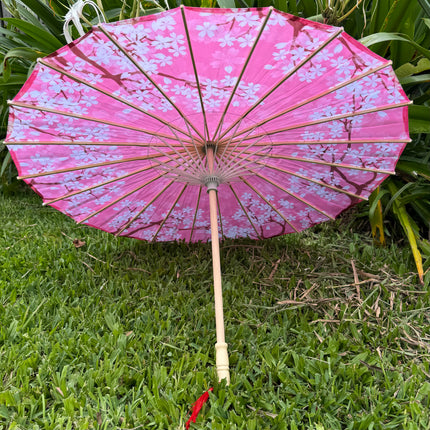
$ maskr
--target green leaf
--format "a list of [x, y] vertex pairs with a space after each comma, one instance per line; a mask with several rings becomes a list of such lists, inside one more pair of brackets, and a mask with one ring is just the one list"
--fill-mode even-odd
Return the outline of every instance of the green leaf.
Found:
[[[420, 12], [420, 8], [416, 0], [414, 0], [410, 2], [409, 1], [410, 5], [405, 12], [405, 13], [402, 19], [402, 23], [401, 27], [396, 28], [392, 29], [407, 36], [412, 40], [414, 40], [415, 30], [415, 23], [417, 18], [417, 14]], [[414, 51], [407, 44], [396, 41], [390, 44], [390, 57], [393, 62], [395, 68], [407, 62], [411, 61], [414, 56]]]
[[381, 198], [389, 192], [379, 187], [369, 196], [369, 206], [370, 204], [369, 213], [369, 220], [371, 225], [373, 240], [379, 245], [385, 245], [385, 239], [383, 221], [384, 220], [383, 215], [382, 209]]
[[40, 19], [51, 33], [58, 36], [62, 35], [63, 29], [63, 25], [62, 20], [56, 17], [52, 9], [45, 4], [39, 0], [19, 0], [24, 4]]
[[4, 18], [4, 20], [34, 39], [35, 42], [37, 42], [38, 46], [46, 48], [50, 53], [62, 47], [63, 43], [58, 39], [50, 33], [42, 28], [29, 23], [19, 19], [13, 18]]
[[427, 58], [421, 58], [416, 65], [413, 64], [408, 62], [399, 67], [395, 70], [395, 72], [398, 78], [402, 78], [407, 77], [421, 73], [425, 71], [430, 70], [430, 60]]
[[406, 157], [402, 157], [398, 162], [396, 166], [396, 170], [407, 174], [413, 176], [421, 176], [429, 181], [430, 181], [430, 168], [429, 164], [427, 160], [421, 161], [408, 160]]
[[0, 417], [5, 419], [8, 420], [12, 417], [12, 413], [9, 410], [5, 405], [1, 405], [0, 408]]
[[430, 107], [412, 104], [408, 106], [409, 120], [409, 130], [411, 134], [426, 133], [430, 133]]
[[415, 76], [411, 76], [399, 79], [400, 84], [406, 86], [406, 85], [410, 85], [421, 84], [430, 82], [430, 74], [422, 74], [424, 75]]
[[412, 11], [416, 10], [417, 0], [393, 0], [389, 11], [385, 18], [384, 22], [382, 26], [379, 31], [382, 32], [392, 32], [396, 31], [402, 33], [407, 31], [403, 29], [409, 25], [405, 20], [405, 19]]
[[37, 58], [42, 57], [47, 55], [47, 53], [32, 49], [30, 48], [23, 47], [19, 48], [16, 48], [9, 51], [8, 52], [4, 58], [4, 62], [5, 62], [10, 59], [15, 58], [19, 58], [33, 62], [37, 60]]
[[384, 211], [384, 215], [388, 214], [387, 213], [391, 208], [395, 201], [399, 200], [402, 193], [404, 192], [415, 185], [415, 183], [414, 182], [411, 182], [407, 183], [395, 192], [394, 196], [393, 194], [390, 200], [386, 205]]
[[8, 152], [5, 157], [2, 164], [0, 171], [0, 178], [4, 174], [7, 168], [11, 161], [11, 154]]
[[372, 6], [370, 22], [368, 26], [368, 30], [369, 34], [373, 34], [379, 32], [382, 28], [384, 24], [385, 19], [389, 12], [390, 8], [390, 0], [380, 0], [378, 1], [372, 2]]
[[220, 8], [235, 8], [235, 1], [233, 0], [217, 0], [217, 2]]
[[7, 80], [3, 77], [0, 76], [0, 91], [12, 87], [17, 87], [18, 89], [24, 84], [27, 79], [27, 75], [25, 74], [12, 74]]
[[418, 2], [426, 14], [426, 15], [430, 17], [430, 1], [428, 0], [418, 0]]
[[393, 41], [399, 41], [407, 43], [411, 45], [419, 52], [427, 58], [430, 59], [430, 50], [424, 48], [420, 45], [414, 41], [408, 36], [404, 34], [394, 33], [388, 33], [382, 32], [367, 36], [359, 40], [362, 44], [368, 47], [382, 42]]
[[393, 197], [392, 202], [393, 208], [393, 212], [399, 220], [402, 227], [406, 235], [410, 245], [413, 255], [417, 269], [419, 278], [421, 285], [424, 282], [423, 277], [424, 272], [422, 262], [422, 257], [417, 245], [417, 237], [418, 235], [414, 232], [418, 231], [418, 227], [406, 210], [405, 206], [401, 204], [399, 200], [394, 196], [398, 196], [399, 191], [393, 181], [388, 181], [387, 186], [389, 190]]

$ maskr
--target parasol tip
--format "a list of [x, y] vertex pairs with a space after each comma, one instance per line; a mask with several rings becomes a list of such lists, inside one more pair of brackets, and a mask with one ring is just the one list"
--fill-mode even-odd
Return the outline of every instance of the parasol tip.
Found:
[[225, 379], [226, 381], [226, 385], [230, 385], [230, 380], [229, 361], [228, 354], [227, 350], [228, 344], [224, 342], [218, 342], [215, 344], [216, 354], [216, 366], [219, 383], [220, 382]]

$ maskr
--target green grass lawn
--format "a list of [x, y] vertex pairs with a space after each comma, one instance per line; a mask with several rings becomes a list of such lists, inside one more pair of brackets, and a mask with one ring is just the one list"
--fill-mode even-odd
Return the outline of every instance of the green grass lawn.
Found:
[[217, 384], [214, 363], [215, 324], [212, 293], [210, 247], [205, 244], [148, 244], [80, 226], [51, 208], [41, 206], [40, 200], [31, 194], [24, 193], [0, 199], [0, 429], [183, 429], [194, 401], [211, 386], [214, 390], [192, 429], [430, 429], [430, 295], [428, 274], [425, 288], [417, 283], [409, 250], [393, 245], [385, 249], [373, 248], [370, 237], [356, 233], [345, 220], [323, 225], [306, 232], [264, 241], [228, 241], [221, 244], [226, 330], [232, 377], [231, 385]]

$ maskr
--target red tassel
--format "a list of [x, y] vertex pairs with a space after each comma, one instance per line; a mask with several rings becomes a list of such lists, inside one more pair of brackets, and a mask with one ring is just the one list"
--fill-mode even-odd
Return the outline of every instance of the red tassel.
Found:
[[198, 415], [201, 409], [204, 404], [209, 398], [209, 391], [213, 391], [213, 388], [209, 388], [209, 390], [204, 393], [194, 404], [192, 409], [192, 413], [189, 419], [185, 425], [186, 429], [188, 430], [190, 426], [191, 422], [195, 423]]

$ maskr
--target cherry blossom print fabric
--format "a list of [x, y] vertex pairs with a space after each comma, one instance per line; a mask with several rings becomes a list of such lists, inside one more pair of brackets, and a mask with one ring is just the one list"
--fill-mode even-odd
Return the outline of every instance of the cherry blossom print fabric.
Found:
[[[154, 15], [97, 26], [84, 36], [39, 61], [27, 82], [11, 104], [7, 144], [21, 177], [49, 204], [80, 222], [116, 234], [147, 240], [170, 241], [206, 241], [210, 239], [209, 206], [205, 183], [213, 176], [218, 184], [220, 238], [248, 237], [258, 239], [299, 231], [332, 218], [370, 194], [394, 169], [397, 161], [408, 140], [407, 99], [388, 61], [376, 55], [338, 28], [312, 22], [268, 8], [240, 9], [208, 9], [183, 7]], [[215, 169], [209, 172], [206, 154], [209, 146], [215, 153]]]

